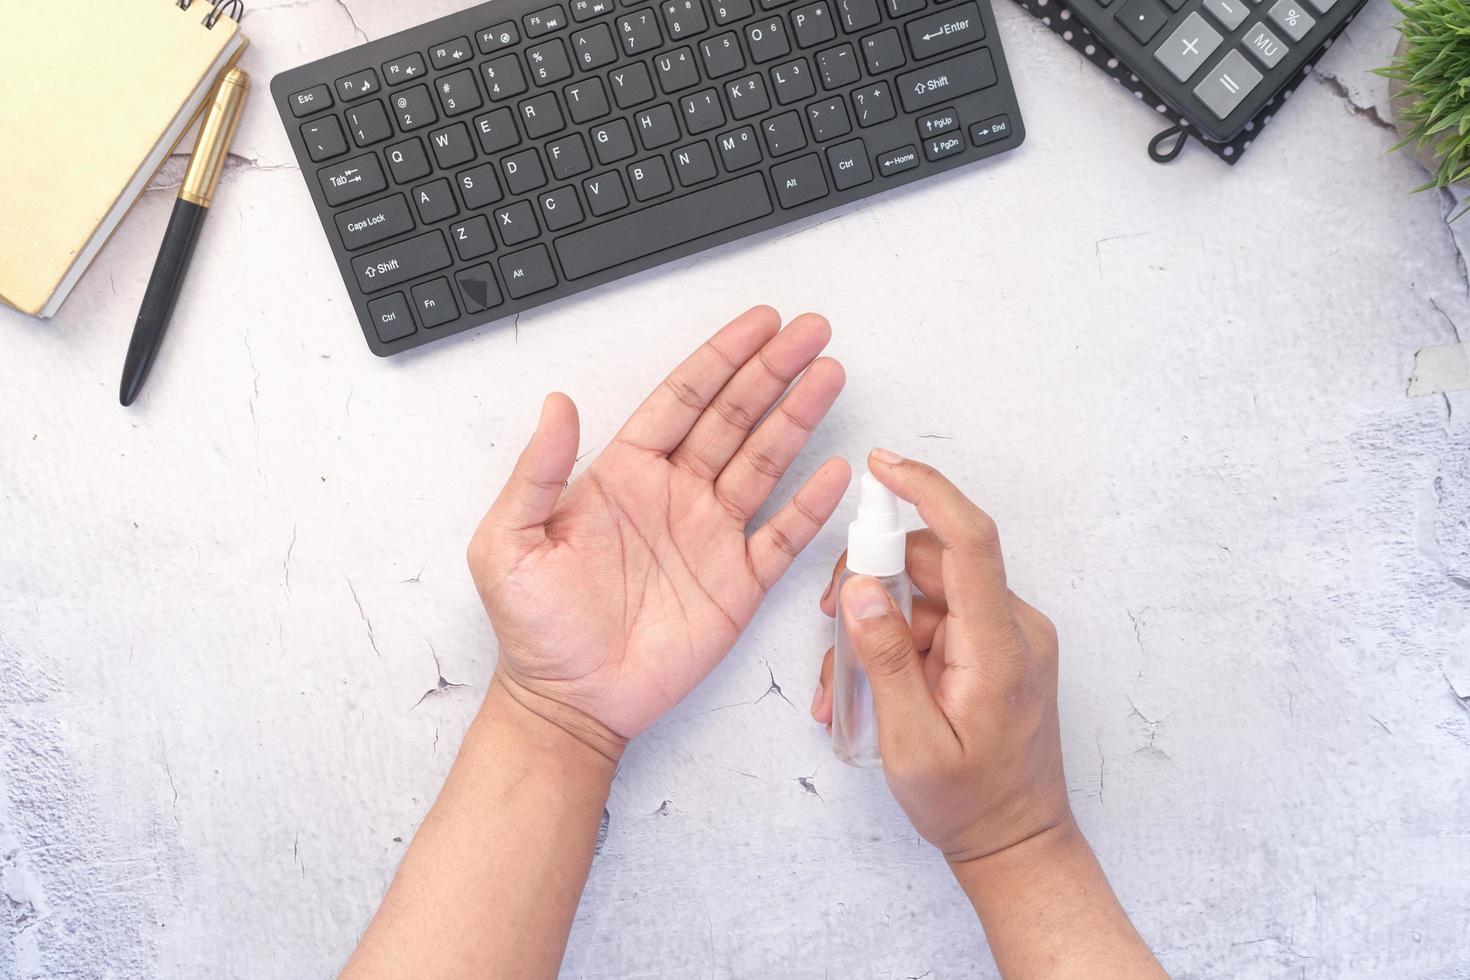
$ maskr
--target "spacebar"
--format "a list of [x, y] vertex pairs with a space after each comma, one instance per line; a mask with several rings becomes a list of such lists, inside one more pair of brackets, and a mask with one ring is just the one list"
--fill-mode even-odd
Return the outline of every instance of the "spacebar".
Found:
[[555, 245], [566, 279], [573, 280], [661, 251], [769, 214], [773, 208], [761, 173], [750, 174], [556, 239]]

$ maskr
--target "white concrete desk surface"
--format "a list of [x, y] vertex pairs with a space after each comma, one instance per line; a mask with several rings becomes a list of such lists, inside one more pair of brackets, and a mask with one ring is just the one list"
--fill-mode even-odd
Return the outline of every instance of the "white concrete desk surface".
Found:
[[[115, 403], [127, 338], [173, 197], [167, 182], [146, 196], [52, 323], [0, 314], [0, 888], [5, 896], [4, 977], [328, 978], [350, 950], [443, 777], [495, 663], [494, 641], [464, 567], [463, 546], [553, 386], [579, 401], [586, 449], [597, 450], [665, 369], [716, 325], [756, 301], [829, 315], [849, 388], [790, 482], [833, 452], [858, 460], [875, 443], [933, 461], [999, 519], [1015, 588], [1055, 618], [1063, 640], [1062, 712], [1072, 804], [1139, 927], [1176, 977], [1464, 978], [1470, 969], [1470, 396], [1405, 397], [1413, 353], [1470, 325], [1466, 273], [1441, 194], [1408, 195], [1424, 174], [1390, 147], [1382, 80], [1364, 73], [1392, 51], [1391, 9], [1375, 0], [1236, 169], [1195, 148], [1164, 168], [1143, 155], [1160, 121], [1007, 0], [995, 6], [1030, 134], [1022, 149], [990, 163], [710, 253], [385, 362], [365, 347], [264, 86], [276, 71], [449, 11], [452, 0], [252, 3], [246, 63], [258, 86], [158, 365], [133, 411]], [[566, 978], [956, 978], [995, 975], [973, 915], [933, 851], [917, 840], [876, 774], [842, 767], [805, 711], [829, 627], [815, 603], [843, 536], [835, 522], [796, 565], [722, 667], [628, 753], [609, 802], [609, 826], [566, 951]]]

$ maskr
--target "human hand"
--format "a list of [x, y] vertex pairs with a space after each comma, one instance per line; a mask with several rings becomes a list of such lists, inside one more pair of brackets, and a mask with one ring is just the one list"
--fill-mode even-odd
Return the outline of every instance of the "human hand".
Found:
[[846, 487], [851, 471], [842, 459], [829, 459], [761, 528], [747, 535], [746, 527], [836, 399], [846, 379], [837, 361], [817, 356], [830, 340], [830, 326], [820, 315], [802, 314], [781, 330], [777, 312], [759, 306], [738, 317], [701, 346], [654, 391], [584, 473], [567, 485], [577, 454], [580, 429], [575, 405], [563, 394], [548, 395], [535, 433], [469, 544], [468, 563], [500, 644], [497, 679], [511, 695], [610, 757], [689, 692], [728, 652], [769, 590], [832, 514]]
[[[1058, 644], [1054, 627], [1044, 615], [1008, 590], [996, 524], [934, 468], [877, 449], [869, 457], [869, 471], [898, 496], [913, 503], [929, 528], [908, 534], [906, 564], [916, 588], [911, 628], [875, 579], [855, 576], [842, 586], [842, 611], [873, 690], [883, 770], [893, 793], [921, 835], [939, 848], [953, 865], [990, 855], [1072, 821], [1062, 769], [1056, 697]], [[833, 650], [826, 651], [812, 715], [831, 727]], [[840, 558], [820, 607], [830, 616], [836, 613], [835, 587], [845, 567]]]

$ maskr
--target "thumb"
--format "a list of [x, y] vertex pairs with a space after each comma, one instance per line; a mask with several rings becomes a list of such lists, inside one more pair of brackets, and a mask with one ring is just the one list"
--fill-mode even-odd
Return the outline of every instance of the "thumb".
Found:
[[939, 717], [939, 709], [930, 692], [910, 627], [900, 610], [876, 578], [855, 575], [843, 586], [840, 598], [844, 625], [865, 671], [874, 700], [882, 752], [886, 757], [896, 745], [914, 745]]
[[579, 423], [577, 409], [569, 397], [555, 391], [545, 399], [537, 427], [528, 444], [521, 454], [505, 486], [490, 509], [488, 520], [502, 530], [518, 531], [540, 526], [549, 519], [569, 477], [576, 458], [579, 441]]

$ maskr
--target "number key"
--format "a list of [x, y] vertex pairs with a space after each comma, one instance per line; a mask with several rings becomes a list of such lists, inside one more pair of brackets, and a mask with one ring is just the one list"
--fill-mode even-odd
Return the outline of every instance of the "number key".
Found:
[[437, 118], [429, 92], [422, 84], [399, 92], [392, 97], [392, 106], [396, 115], [399, 128], [406, 133], [434, 123]]
[[661, 7], [669, 38], [672, 40], [705, 32], [708, 28], [701, 0], [666, 0]]
[[554, 38], [541, 44], [526, 50], [526, 59], [533, 78], [538, 85], [550, 84], [569, 77], [572, 73], [569, 57], [565, 45], [561, 39]]
[[662, 40], [651, 10], [643, 10], [618, 19], [618, 29], [625, 54], [631, 56], [638, 55], [658, 47]]
[[386, 113], [380, 102], [374, 100], [348, 109], [346, 115], [349, 127], [353, 133], [354, 140], [358, 146], [364, 146], [388, 138], [393, 132]]
[[518, 58], [514, 55], [506, 55], [481, 65], [481, 70], [489, 96], [492, 101], [499, 101], [522, 93], [527, 90], [527, 84]]
[[480, 107], [482, 103], [472, 70], [465, 68], [440, 78], [436, 84], [441, 104], [445, 114], [451, 116], [474, 110]]
[[711, 0], [716, 23], [720, 25], [726, 25], [749, 17], [753, 12], [750, 0]]
[[572, 48], [579, 67], [582, 71], [591, 71], [617, 61], [617, 49], [608, 25], [604, 24], [596, 24], [571, 36]]

